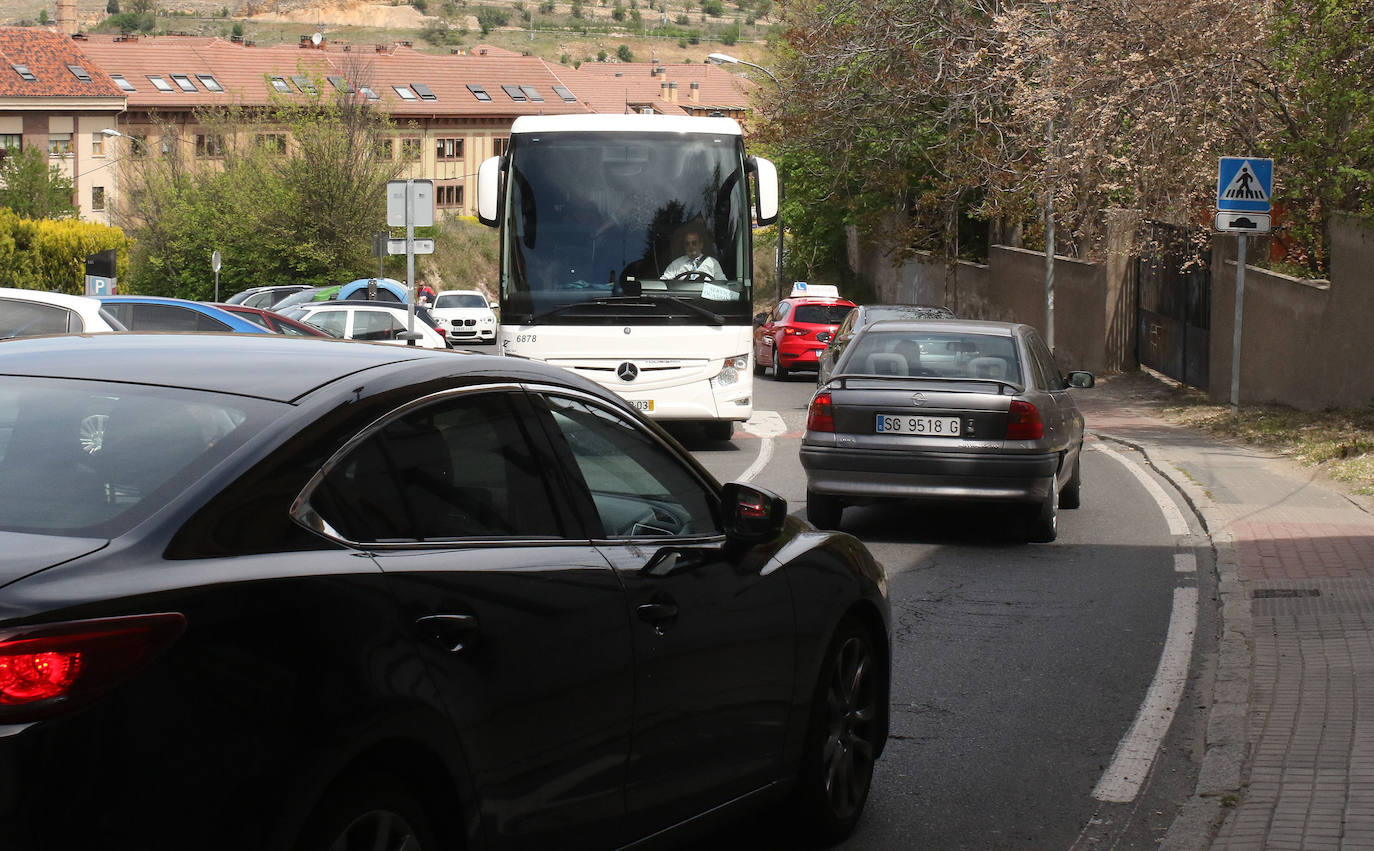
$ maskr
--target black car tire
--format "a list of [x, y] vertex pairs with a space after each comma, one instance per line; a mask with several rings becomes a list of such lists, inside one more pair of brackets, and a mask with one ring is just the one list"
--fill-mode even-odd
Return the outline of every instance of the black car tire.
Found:
[[366, 772], [345, 778], [330, 790], [313, 815], [297, 847], [303, 851], [351, 851], [376, 848], [404, 848], [408, 851], [437, 851], [441, 844], [421, 803], [398, 779], [388, 773]]
[[754, 376], [760, 376], [764, 375], [766, 368], [758, 359], [756, 355], [754, 360], [753, 369]]
[[1080, 451], [1075, 460], [1069, 480], [1060, 493], [1058, 505], [1062, 509], [1078, 509], [1081, 505], [1081, 446]]
[[731, 440], [733, 436], [734, 424], [732, 421], [706, 421], [704, 424], [704, 434], [707, 439], [715, 441], [727, 441]]
[[788, 376], [788, 370], [782, 366], [776, 344], [772, 348], [773, 372], [773, 379], [779, 381], [786, 380]]
[[1038, 504], [1030, 508], [1027, 517], [1028, 521], [1027, 536], [1029, 541], [1037, 543], [1052, 543], [1057, 537], [1057, 527], [1059, 500], [1058, 496], [1057, 477], [1053, 475], [1048, 480], [1048, 495]]
[[812, 702], [811, 714], [796, 788], [790, 802], [792, 823], [799, 827], [799, 835], [829, 845], [846, 838], [854, 829], [862, 813], [871, 786], [878, 737], [881, 664], [870, 632], [859, 622], [849, 619], [841, 623], [823, 661]]
[[818, 528], [834, 530], [839, 530], [844, 505], [839, 498], [831, 495], [816, 493], [808, 488], [807, 493], [806, 512], [808, 521]]

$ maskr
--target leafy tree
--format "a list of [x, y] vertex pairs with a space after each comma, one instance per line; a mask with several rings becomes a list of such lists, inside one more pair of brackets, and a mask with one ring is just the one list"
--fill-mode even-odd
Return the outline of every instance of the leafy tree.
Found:
[[24, 219], [8, 209], [0, 209], [0, 285], [79, 294], [84, 292], [85, 256], [112, 248], [117, 252], [116, 273], [121, 276], [127, 271], [129, 240], [119, 229], [100, 224], [71, 219]]
[[108, 0], [106, 8], [107, 13], [112, 15], [120, 12], [119, 0]]
[[128, 0], [128, 7], [129, 11], [135, 14], [155, 14], [157, 10], [157, 4], [156, 0]]
[[510, 16], [506, 10], [490, 6], [483, 6], [476, 11], [476, 16], [483, 35], [487, 34], [493, 29], [507, 25]]
[[622, 62], [633, 62], [633, 54], [628, 45], [622, 43], [617, 50], [617, 58]]
[[64, 175], [60, 169], [50, 164], [47, 154], [36, 147], [26, 147], [21, 151], [0, 157], [0, 206], [7, 207], [21, 217], [38, 219], [70, 217], [76, 215], [77, 209], [73, 202], [74, 186], [72, 180]]
[[[317, 82], [315, 99], [302, 103], [282, 101], [263, 113], [234, 107], [203, 112], [197, 117], [207, 133], [222, 135], [226, 141], [222, 169], [194, 169], [188, 143], [174, 144], [170, 156], [141, 159], [127, 189], [142, 200], [127, 221], [130, 234], [136, 239], [132, 274], [137, 292], [203, 299], [212, 296], [213, 282], [206, 258], [218, 248], [226, 259], [220, 286], [232, 290], [265, 282], [286, 281], [320, 284], [339, 283], [376, 269], [369, 238], [384, 222], [386, 183], [396, 175], [398, 166], [379, 152], [379, 140], [390, 135], [390, 122], [358, 97], [335, 92]], [[264, 134], [290, 134], [287, 149], [282, 153], [259, 141]], [[356, 84], [367, 84], [360, 65], [342, 70]]]
[[49, 17], [46, 9], [40, 9], [38, 16], [38, 21], [39, 25], [46, 26], [49, 22]]

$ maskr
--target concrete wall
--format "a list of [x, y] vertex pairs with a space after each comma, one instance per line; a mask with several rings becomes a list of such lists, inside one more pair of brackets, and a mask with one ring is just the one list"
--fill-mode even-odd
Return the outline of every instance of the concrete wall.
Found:
[[[1239, 403], [1275, 401], [1309, 410], [1332, 406], [1363, 407], [1374, 401], [1374, 359], [1368, 341], [1374, 329], [1374, 233], [1345, 220], [1332, 223], [1331, 281], [1300, 280], [1247, 266], [1245, 273], [1240, 353]], [[1231, 401], [1236, 281], [1236, 237], [1214, 239], [1212, 266], [1212, 308], [1210, 350], [1210, 397], [1218, 402]]]

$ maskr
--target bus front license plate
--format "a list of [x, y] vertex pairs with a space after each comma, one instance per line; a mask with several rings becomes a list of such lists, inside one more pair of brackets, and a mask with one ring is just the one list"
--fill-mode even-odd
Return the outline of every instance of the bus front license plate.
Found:
[[654, 409], [654, 404], [652, 400], [631, 400], [632, 407], [642, 412], [652, 412]]
[[960, 437], [960, 419], [956, 417], [943, 417], [876, 414], [875, 434], [901, 434], [922, 436], [953, 437]]

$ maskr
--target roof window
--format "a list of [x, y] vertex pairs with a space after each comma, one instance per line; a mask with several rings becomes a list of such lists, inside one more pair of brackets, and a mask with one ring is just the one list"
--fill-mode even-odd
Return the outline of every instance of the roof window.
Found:
[[211, 74], [197, 74], [196, 77], [208, 92], [222, 92], [223, 88]]
[[331, 75], [326, 78], [334, 88], [339, 91], [345, 93], [352, 93], [356, 90], [343, 76]]
[[189, 92], [198, 92], [197, 88], [188, 75], [182, 74], [171, 74], [171, 79], [182, 91]]
[[270, 84], [275, 91], [283, 93], [289, 93], [291, 90], [289, 85], [283, 77], [277, 76], [272, 76], [270, 79]]
[[70, 70], [77, 79], [83, 82], [91, 82], [92, 79], [87, 71], [82, 67], [78, 65], [67, 65], [68, 70]]
[[22, 64], [12, 64], [11, 67], [24, 81], [36, 81], [37, 79], [27, 66]]
[[400, 98], [405, 101], [415, 101], [418, 99], [414, 92], [412, 92], [407, 86], [393, 86], [393, 89]]
[[359, 91], [370, 101], [375, 101], [380, 99], [380, 95], [375, 92], [371, 87], [365, 86], [360, 86]]
[[566, 86], [556, 84], [552, 87], [554, 92], [564, 101], [569, 103], [576, 102], [577, 98]]
[[411, 87], [419, 96], [422, 100], [429, 101], [433, 101], [437, 100], [437, 96], [427, 85], [418, 83], [412, 83]]
[[526, 85], [521, 85], [520, 88], [530, 101], [535, 102], [543, 102], [544, 100], [542, 96], [534, 86]]
[[489, 102], [493, 99], [483, 86], [475, 84], [468, 84], [467, 88], [479, 102]]
[[526, 95], [521, 91], [520, 87], [515, 85], [503, 84], [502, 88], [509, 97], [514, 101], [519, 102], [523, 102], [527, 101]]
[[122, 90], [131, 92], [136, 91], [135, 87], [122, 75], [118, 74], [110, 74], [111, 77], [118, 87]]
[[157, 90], [161, 92], [174, 92], [173, 87], [161, 76], [149, 75], [147, 77]]
[[302, 75], [292, 75], [291, 79], [302, 93], [312, 94], [317, 91], [313, 82], [309, 77]]

